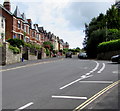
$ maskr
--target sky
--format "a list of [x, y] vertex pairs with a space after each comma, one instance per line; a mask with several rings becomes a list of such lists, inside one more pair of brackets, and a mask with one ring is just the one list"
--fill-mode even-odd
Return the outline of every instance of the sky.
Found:
[[[21, 13], [25, 13], [27, 19], [32, 19], [33, 24], [36, 23], [41, 27], [43, 26], [46, 31], [47, 29], [47, 32], [51, 32], [55, 35], [64, 40], [64, 42], [68, 42], [70, 46], [70, 48], [74, 48], [78, 47], [83, 48], [83, 46], [82, 44], [85, 36], [84, 32], [85, 28], [85, 23], [89, 24], [89, 23], [93, 17], [96, 17], [101, 13], [105, 14], [107, 9], [108, 10], [111, 6], [111, 5], [115, 3], [115, 0], [10, 0], [11, 2], [12, 12], [14, 12], [16, 6], [18, 6]], [[1, 5], [2, 4], [4, 0], [0, 0]]]

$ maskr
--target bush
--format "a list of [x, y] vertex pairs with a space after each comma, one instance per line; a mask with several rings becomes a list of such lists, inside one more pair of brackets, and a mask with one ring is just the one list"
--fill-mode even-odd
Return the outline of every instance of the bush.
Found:
[[9, 49], [11, 49], [12, 50], [14, 54], [19, 54], [20, 53], [20, 49], [18, 47], [14, 47], [10, 45], [9, 44]]
[[32, 49], [40, 50], [41, 48], [41, 46], [37, 44], [25, 43], [24, 42], [24, 46], [28, 47]]
[[47, 47], [45, 52], [48, 57], [50, 54], [50, 52], [48, 48]]
[[120, 39], [116, 39], [118, 40], [112, 40], [107, 42], [103, 42], [98, 45], [98, 53], [107, 52], [111, 51], [115, 51], [120, 50]]
[[21, 48], [21, 46], [24, 46], [24, 41], [17, 38], [15, 39], [8, 39], [7, 42], [9, 42], [11, 46]]
[[3, 47], [3, 45], [4, 44], [0, 43], [0, 47]]

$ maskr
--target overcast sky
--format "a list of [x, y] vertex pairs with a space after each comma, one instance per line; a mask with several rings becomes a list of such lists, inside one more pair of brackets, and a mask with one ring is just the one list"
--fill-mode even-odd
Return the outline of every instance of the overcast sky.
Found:
[[[82, 45], [84, 37], [84, 35], [83, 30], [85, 29], [84, 26], [85, 23], [89, 23], [92, 18], [98, 16], [100, 12], [101, 13], [106, 13], [106, 10], [110, 8], [113, 3], [114, 5], [115, 0], [74, 0], [70, 1], [72, 0], [11, 0], [12, 10], [12, 11], [15, 10], [15, 7], [18, 6], [21, 13], [23, 13], [24, 12], [28, 20], [28, 18], [31, 18], [33, 22], [33, 23], [37, 23], [40, 25], [38, 26], [43, 26], [45, 30], [47, 30], [48, 33], [49, 31], [53, 33], [57, 36], [58, 36], [65, 41], [63, 42], [67, 42], [70, 44], [70, 48], [74, 48], [78, 47], [82, 48], [83, 47]], [[2, 0], [0, 3], [3, 3], [4, 0]], [[83, 1], [85, 2], [82, 2]]]

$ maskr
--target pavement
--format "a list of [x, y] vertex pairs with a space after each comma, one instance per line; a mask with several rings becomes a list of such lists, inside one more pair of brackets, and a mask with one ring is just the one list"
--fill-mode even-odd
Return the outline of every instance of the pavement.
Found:
[[45, 58], [37, 60], [25, 60], [22, 62], [11, 64], [6, 65], [2, 66], [0, 66], [2, 69], [8, 69], [12, 68], [17, 67], [28, 65], [32, 65], [33, 64], [45, 62], [50, 61], [56, 60], [64, 58], [63, 56], [58, 56], [60, 57], [47, 58]]
[[109, 90], [104, 94], [98, 98], [86, 107], [85, 106], [85, 110], [89, 109], [89, 111], [120, 111], [120, 82], [118, 85]]
[[[85, 107], [83, 110], [88, 111], [101, 111], [105, 110], [106, 111], [110, 110], [111, 111], [111, 110], [114, 111], [120, 111], [120, 101], [119, 103], [120, 95], [120, 82], [118, 85], [110, 89], [105, 93], [95, 100]], [[29, 65], [33, 64], [46, 62], [53, 61], [64, 58], [62, 57], [58, 57], [60, 58], [53, 58], [38, 60], [26, 61], [19, 63], [8, 65], [2, 67], [2, 70], [8, 69], [16, 67], [20, 67], [22, 66]], [[56, 103], [57, 100], [53, 100], [56, 102], [54, 103], [53, 101], [53, 104], [52, 103], [48, 104], [48, 109], [50, 104], [51, 105], [55, 104], [56, 104], [56, 107], [59, 107], [59, 104], [62, 104], [64, 106], [63, 104], [66, 103], [61, 100], [57, 105], [57, 101]], [[43, 103], [46, 103], [49, 98], [49, 101], [47, 102], [51, 101], [49, 97], [46, 99], [45, 99]], [[70, 110], [66, 109], [60, 111], [72, 111], [70, 106]], [[75, 91], [76, 88], [74, 86], [75, 85], [71, 86]], [[28, 76], [28, 80], [31, 79], [29, 80], [34, 81], [29, 77], [31, 76]], [[68, 87], [66, 91], [69, 92], [70, 89]], [[36, 105], [32, 107], [34, 109], [35, 106], [39, 107], [37, 106], [39, 105]], [[77, 84], [76, 83], [77, 87], [78, 88], [79, 88], [79, 85]], [[61, 94], [67, 93], [65, 92], [63, 93], [62, 91], [62, 93], [58, 92]], [[56, 109], [53, 111], [57, 111], [59, 109]], [[59, 82], [59, 78], [57, 81], [56, 79], [56, 84], [58, 80]], [[75, 93], [78, 92], [77, 89]], [[34, 94], [38, 92], [36, 92], [32, 91], [34, 92]], [[58, 72], [57, 70], [54, 72]], [[36, 81], [38, 80], [36, 77]], [[52, 83], [52, 82], [50, 83], [54, 86]], [[32, 90], [28, 90], [28, 92], [30, 91]], [[4, 110], [2, 111], [6, 111], [8, 110]], [[59, 65], [61, 64], [56, 63]], [[16, 76], [15, 73], [14, 76]], [[34, 85], [32, 86], [37, 86], [35, 85]], [[74, 105], [74, 104], [73, 102], [73, 107]], [[46, 110], [45, 110], [43, 111], [48, 111]], [[49, 78], [51, 79], [50, 76]], [[100, 88], [102, 89], [101, 86]], [[45, 108], [44, 106], [43, 109]], [[78, 67], [77, 65], [76, 67]], [[12, 79], [11, 77], [10, 79]], [[18, 79], [17, 77], [16, 79]], [[9, 80], [8, 82], [10, 82]], [[28, 84], [27, 82], [26, 84]], [[12, 87], [11, 85], [10, 87]], [[38, 99], [37, 101], [39, 101]], [[74, 102], [76, 101], [72, 101]], [[10, 111], [9, 109], [8, 111]], [[30, 109], [29, 111], [31, 111]], [[50, 111], [52, 111], [51, 109]], [[44, 84], [44, 81], [43, 82]], [[5, 85], [5, 82], [4, 83]], [[93, 86], [94, 88], [94, 85]], [[41, 96], [42, 98], [42, 95]], [[9, 101], [9, 98], [8, 99]]]

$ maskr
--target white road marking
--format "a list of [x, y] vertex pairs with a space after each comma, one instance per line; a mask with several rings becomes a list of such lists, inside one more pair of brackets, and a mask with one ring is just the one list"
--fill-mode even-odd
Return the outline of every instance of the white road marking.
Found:
[[113, 81], [78, 81], [81, 83], [113, 83]]
[[84, 75], [80, 77], [84, 79], [87, 78], [92, 77], [94, 75], [90, 75], [88, 76]]
[[35, 103], [31, 102], [17, 109], [16, 111], [22, 110], [32, 105], [33, 104]]
[[98, 69], [99, 65], [100, 64], [96, 61], [93, 61], [97, 63], [96, 67], [88, 73], [84, 74], [86, 75], [89, 75]]
[[118, 74], [118, 71], [112, 71], [113, 74]]
[[81, 97], [69, 96], [52, 96], [52, 98], [56, 98], [67, 99], [87, 99], [87, 97]]
[[75, 83], [79, 81], [93, 76], [93, 75], [88, 76], [82, 75], [84, 76], [80, 76], [82, 77], [78, 79], [64, 86], [58, 89], [62, 89], [61, 90]]
[[[96, 67], [88, 73], [84, 75], [80, 76], [82, 77], [64, 86], [59, 88], [60, 89], [62, 90], [63, 89], [79, 81], [83, 79], [85, 79], [94, 75], [91, 75], [90, 74], [97, 70], [99, 66], [99, 63], [97, 61], [93, 61], [97, 63]], [[88, 75], [89, 75], [91, 76], [85, 76]]]
[[101, 73], [105, 68], [105, 64], [104, 62], [102, 68], [96, 73]]

